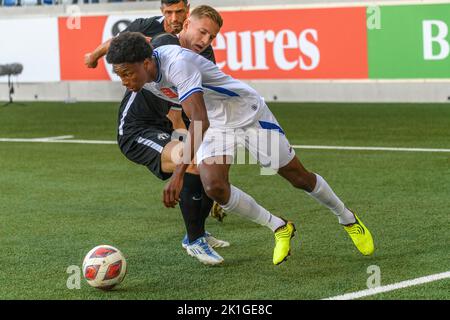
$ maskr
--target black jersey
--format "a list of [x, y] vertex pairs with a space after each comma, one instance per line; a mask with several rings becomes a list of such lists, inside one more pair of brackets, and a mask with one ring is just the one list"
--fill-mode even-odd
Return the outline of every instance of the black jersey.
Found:
[[144, 129], [153, 128], [164, 131], [169, 132], [172, 130], [172, 126], [171, 122], [166, 116], [170, 108], [172, 103], [160, 99], [147, 90], [142, 90], [137, 93], [127, 90], [123, 99], [119, 112], [119, 134], [124, 135], [132, 134], [134, 131]]

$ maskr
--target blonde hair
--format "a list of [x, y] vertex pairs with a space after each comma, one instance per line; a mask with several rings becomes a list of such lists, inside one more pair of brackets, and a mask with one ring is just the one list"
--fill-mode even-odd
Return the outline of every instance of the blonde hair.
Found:
[[201, 5], [192, 10], [189, 17], [202, 18], [206, 17], [210, 19], [214, 22], [221, 28], [223, 24], [223, 20], [218, 11], [211, 7], [206, 5]]

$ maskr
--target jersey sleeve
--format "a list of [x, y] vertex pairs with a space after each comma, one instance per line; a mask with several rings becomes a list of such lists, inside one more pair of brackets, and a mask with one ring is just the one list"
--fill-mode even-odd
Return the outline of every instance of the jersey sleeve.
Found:
[[202, 76], [200, 70], [194, 65], [183, 59], [181, 59], [174, 62], [170, 67], [170, 71], [172, 83], [177, 87], [178, 93], [179, 102], [181, 103], [194, 93], [199, 92], [203, 92], [202, 81]]
[[135, 20], [124, 30], [121, 32], [139, 32], [148, 37], [152, 37], [161, 32], [161, 28], [160, 26], [159, 28], [157, 23], [155, 23], [156, 17], [151, 17], [153, 18], [139, 18]]
[[171, 110], [178, 111], [182, 111], [182, 106], [177, 104], [172, 104], [170, 107]]
[[148, 24], [149, 23], [148, 19], [139, 18], [130, 23], [127, 28], [122, 31], [123, 32], [142, 32]]

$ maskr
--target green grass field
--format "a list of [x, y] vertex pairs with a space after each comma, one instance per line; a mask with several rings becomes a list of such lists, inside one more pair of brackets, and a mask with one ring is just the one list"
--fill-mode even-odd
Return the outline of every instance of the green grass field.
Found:
[[[272, 266], [273, 236], [269, 230], [229, 214], [222, 223], [208, 218], [207, 229], [217, 236], [231, 242], [231, 247], [218, 250], [226, 262], [220, 267], [205, 267], [180, 249], [185, 227], [178, 209], [165, 209], [161, 201], [163, 183], [145, 169], [126, 160], [115, 145], [0, 142], [0, 246], [2, 254], [0, 261], [0, 299], [319, 299], [367, 289], [368, 267], [375, 264], [381, 271], [381, 286], [450, 271], [450, 153], [296, 149], [297, 154], [307, 168], [322, 175], [349, 207], [357, 211], [374, 236], [376, 251], [372, 257], [360, 256], [333, 214], [277, 176], [260, 176], [257, 165], [238, 165], [232, 169], [231, 182], [252, 195], [266, 208], [295, 222], [298, 232], [293, 241], [292, 257], [280, 266]], [[270, 104], [292, 145], [365, 146], [419, 148], [450, 148], [450, 105], [368, 104]], [[77, 139], [115, 140], [117, 103], [29, 103], [0, 108], [0, 138], [33, 138], [72, 135]], [[84, 255], [97, 244], [115, 245], [125, 254], [129, 267], [125, 280], [115, 291], [103, 292], [92, 288], [82, 279], [80, 289], [69, 290], [65, 285], [69, 275], [66, 271], [70, 265], [81, 266]], [[450, 299], [450, 279], [443, 280], [372, 296], [364, 299]]]

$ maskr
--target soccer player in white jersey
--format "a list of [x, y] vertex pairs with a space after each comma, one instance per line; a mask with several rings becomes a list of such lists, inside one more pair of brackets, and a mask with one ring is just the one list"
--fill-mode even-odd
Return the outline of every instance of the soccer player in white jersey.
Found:
[[[150, 45], [145, 46], [146, 40], [142, 35], [134, 33], [125, 33], [113, 39], [107, 55], [107, 61], [113, 65], [115, 71], [121, 78], [124, 85], [132, 91], [149, 90], [156, 95], [169, 101], [180, 103], [190, 119], [200, 125], [190, 125], [187, 142], [184, 146], [183, 155], [189, 155], [189, 161], [196, 154], [202, 182], [208, 195], [218, 203], [227, 211], [242, 216], [267, 227], [274, 231], [276, 243], [272, 262], [277, 265], [284, 261], [290, 253], [290, 240], [295, 230], [293, 223], [284, 220], [270, 213], [247, 194], [229, 183], [228, 178], [231, 161], [235, 156], [236, 144], [241, 142], [262, 165], [274, 169], [295, 187], [303, 190], [317, 201], [330, 209], [337, 217], [359, 251], [364, 255], [371, 255], [374, 250], [373, 240], [369, 231], [355, 214], [346, 207], [320, 175], [307, 171], [296, 156], [279, 124], [259, 94], [249, 86], [221, 72], [217, 66], [192, 51], [175, 46], [163, 46], [153, 51]], [[222, 20], [218, 12], [209, 6], [201, 6], [205, 9], [186, 20], [180, 35], [180, 44], [198, 52], [212, 42], [222, 26]], [[164, 191], [164, 204], [168, 207], [174, 207], [178, 201], [184, 173], [190, 162], [186, 161], [178, 165]], [[262, 132], [277, 137], [278, 143], [270, 148], [259, 148], [253, 141], [257, 141]], [[197, 151], [195, 132], [196, 126], [203, 136], [203, 140]], [[136, 54], [136, 48], [144, 52], [144, 56]], [[221, 147], [217, 149], [217, 141], [221, 142]], [[252, 140], [252, 134], [259, 136]]]

